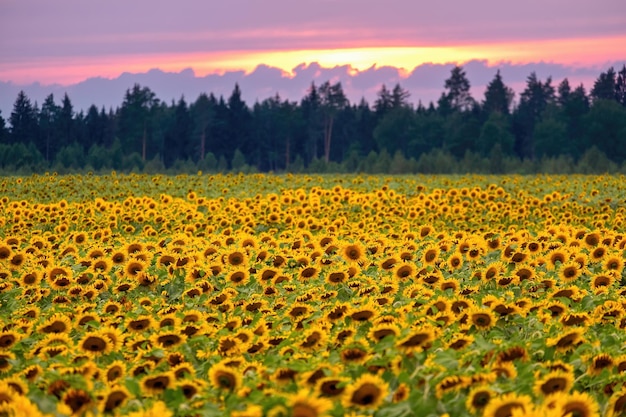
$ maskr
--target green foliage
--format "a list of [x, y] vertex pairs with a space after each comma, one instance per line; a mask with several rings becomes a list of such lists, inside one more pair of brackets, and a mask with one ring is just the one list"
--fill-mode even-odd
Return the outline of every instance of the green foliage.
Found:
[[[436, 173], [471, 172], [484, 173], [589, 172], [618, 168], [626, 163], [626, 67], [616, 73], [612, 68], [600, 74], [589, 96], [582, 85], [573, 87], [566, 78], [555, 88], [550, 77], [541, 81], [535, 73], [530, 74], [517, 104], [513, 102], [514, 95], [498, 72], [487, 87], [482, 100], [475, 100], [470, 93], [470, 84], [463, 67], [453, 67], [438, 102], [415, 108], [409, 103], [410, 92], [396, 84], [392, 90], [382, 86], [372, 107], [363, 100], [357, 105], [349, 103], [339, 83], [324, 82], [318, 87], [313, 83], [301, 102], [291, 102], [276, 95], [248, 107], [237, 84], [227, 100], [203, 93], [189, 105], [183, 97], [168, 104], [159, 100], [151, 89], [137, 84], [126, 91], [120, 107], [106, 112], [92, 105], [86, 113], [76, 112], [67, 94], [58, 105], [51, 93], [38, 109], [23, 92], [19, 93], [7, 123], [0, 115], [0, 168], [5, 172], [83, 171], [162, 172], [301, 172]], [[616, 165], [597, 166], [603, 160], [597, 150]], [[597, 149], [587, 154], [593, 144]]]

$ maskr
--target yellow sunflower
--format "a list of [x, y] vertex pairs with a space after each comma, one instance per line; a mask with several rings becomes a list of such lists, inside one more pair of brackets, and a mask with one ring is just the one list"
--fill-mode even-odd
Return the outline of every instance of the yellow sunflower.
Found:
[[484, 330], [492, 328], [497, 323], [497, 319], [494, 313], [491, 309], [485, 308], [472, 307], [468, 311], [468, 323], [473, 325], [480, 330]]
[[489, 386], [481, 385], [471, 388], [467, 396], [466, 402], [465, 404], [467, 409], [472, 413], [477, 414], [481, 412], [488, 405], [492, 398], [496, 397], [496, 393]]
[[237, 286], [241, 285], [245, 285], [249, 280], [250, 276], [249, 269], [245, 267], [237, 267], [230, 270], [229, 271], [226, 278], [226, 281], [233, 284]]
[[115, 385], [105, 390], [102, 394], [102, 399], [100, 405], [100, 412], [105, 413], [114, 413], [118, 409], [124, 405], [131, 395], [126, 388], [120, 385]]
[[565, 394], [559, 397], [556, 403], [556, 409], [558, 409], [561, 416], [592, 417], [600, 417], [600, 408], [598, 402], [587, 392], [575, 392], [571, 394]]
[[436, 336], [436, 332], [435, 328], [428, 326], [412, 329], [407, 335], [397, 341], [396, 346], [404, 352], [420, 352], [429, 348], [430, 348]]
[[574, 261], [568, 261], [562, 265], [559, 271], [558, 275], [561, 281], [569, 283], [575, 280], [580, 277], [583, 271], [578, 263]]
[[387, 383], [379, 376], [368, 374], [362, 374], [359, 378], [347, 387], [343, 397], [343, 404], [345, 408], [353, 407], [359, 409], [376, 409], [380, 407], [384, 401], [389, 389]]
[[291, 411], [291, 417], [316, 417], [327, 416], [329, 411], [333, 408], [333, 402], [326, 398], [318, 398], [310, 391], [301, 389], [295, 394], [288, 395], [287, 400], [287, 405]]
[[554, 337], [546, 339], [546, 345], [551, 347], [555, 347], [557, 351], [562, 352], [566, 352], [572, 349], [576, 346], [584, 341], [584, 337], [583, 336], [584, 330], [579, 328], [575, 328], [562, 333]]
[[237, 368], [229, 367], [219, 362], [211, 367], [208, 375], [210, 384], [216, 389], [220, 390], [231, 391], [231, 392], [236, 391], [240, 388], [242, 381], [242, 377]]
[[606, 417], [614, 417], [623, 416], [626, 411], [626, 386], [623, 386], [618, 392], [613, 393], [609, 401], [608, 406], [605, 412]]
[[598, 375], [605, 369], [611, 369], [615, 364], [614, 360], [610, 354], [604, 353], [599, 354], [594, 356], [591, 360], [591, 362], [588, 368], [588, 372], [592, 375]]
[[491, 398], [490, 399], [484, 409], [482, 415], [485, 417], [507, 417], [512, 416], [515, 410], [517, 409], [522, 412], [530, 412], [533, 408], [532, 399], [527, 395], [512, 393], [509, 393]]
[[82, 352], [90, 356], [94, 357], [105, 354], [111, 352], [112, 346], [110, 339], [99, 330], [96, 331], [86, 332], [79, 342], [78, 346]]
[[537, 395], [546, 397], [557, 392], [562, 392], [567, 393], [573, 387], [574, 377], [571, 373], [560, 370], [555, 370], [548, 373], [542, 377], [536, 380], [533, 389]]
[[351, 262], [356, 262], [360, 264], [364, 264], [367, 258], [366, 255], [366, 251], [364, 247], [361, 243], [357, 242], [356, 243], [346, 244], [340, 248], [340, 254], [346, 261]]
[[163, 372], [163, 373], [147, 375], [141, 380], [141, 384], [142, 392], [149, 396], [156, 395], [163, 393], [166, 389], [172, 387], [174, 383], [175, 378], [171, 371]]

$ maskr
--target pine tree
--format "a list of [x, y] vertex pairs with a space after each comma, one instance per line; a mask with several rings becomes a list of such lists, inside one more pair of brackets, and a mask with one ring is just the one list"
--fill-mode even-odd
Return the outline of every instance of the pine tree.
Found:
[[488, 115], [494, 112], [498, 112], [505, 115], [509, 114], [514, 95], [514, 91], [503, 83], [499, 69], [494, 78], [487, 86], [483, 103], [483, 109], [487, 115]]

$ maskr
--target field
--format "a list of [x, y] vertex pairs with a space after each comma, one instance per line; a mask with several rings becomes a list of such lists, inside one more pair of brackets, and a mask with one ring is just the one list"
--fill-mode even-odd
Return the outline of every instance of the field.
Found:
[[135, 416], [411, 416], [563, 416], [580, 417], [626, 415], [626, 290], [625, 255], [626, 179], [622, 176], [419, 176], [405, 177], [359, 176], [223, 175], [155, 176], [114, 174], [110, 175], [3, 177], [0, 186], [0, 416], [130, 415]]

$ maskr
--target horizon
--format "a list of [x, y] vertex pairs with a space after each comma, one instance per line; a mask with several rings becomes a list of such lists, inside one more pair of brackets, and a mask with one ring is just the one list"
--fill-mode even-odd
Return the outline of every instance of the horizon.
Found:
[[[19, 91], [24, 91], [33, 104], [40, 105], [49, 94], [53, 94], [57, 104], [67, 92], [76, 113], [85, 112], [91, 105], [109, 110], [120, 106], [125, 92], [135, 84], [150, 88], [162, 102], [176, 101], [182, 97], [190, 104], [202, 93], [229, 98], [236, 83], [240, 86], [243, 100], [250, 106], [278, 94], [281, 98], [291, 101], [300, 101], [305, 95], [312, 82], [318, 85], [326, 81], [341, 82], [349, 101], [354, 104], [363, 99], [372, 105], [383, 83], [390, 89], [397, 83], [410, 93], [409, 102], [416, 106], [421, 102], [425, 106], [437, 100], [444, 89], [444, 83], [456, 63], [435, 64], [427, 63], [416, 67], [410, 72], [391, 66], [372, 66], [363, 70], [347, 65], [327, 67], [315, 62], [309, 64], [301, 63], [288, 72], [276, 67], [260, 64], [252, 72], [238, 71], [227, 71], [221, 74], [198, 75], [192, 67], [176, 72], [153, 68], [145, 72], [125, 72], [114, 78], [107, 78], [98, 76], [70, 85], [33, 83], [24, 85], [0, 81], [0, 116], [8, 120]], [[506, 63], [491, 66], [487, 60], [472, 60], [461, 65], [465, 71], [471, 84], [471, 95], [480, 103], [487, 85], [499, 70], [505, 84], [515, 91], [514, 103], [518, 101], [520, 94], [526, 86], [526, 79], [533, 71], [542, 81], [550, 77], [555, 88], [566, 77], [573, 88], [582, 84], [588, 94], [598, 76], [612, 66], [617, 72], [626, 64], [626, 60], [607, 63], [603, 66], [579, 67], [545, 63], [514, 64]]]

